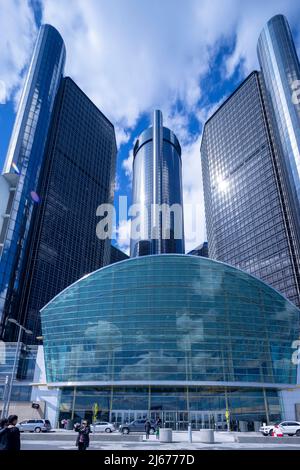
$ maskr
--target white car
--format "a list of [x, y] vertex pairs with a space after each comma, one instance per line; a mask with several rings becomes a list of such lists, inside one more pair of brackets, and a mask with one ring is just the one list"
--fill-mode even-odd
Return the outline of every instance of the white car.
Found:
[[94, 432], [103, 432], [110, 433], [114, 431], [115, 431], [115, 426], [111, 423], [103, 421], [98, 421], [100, 422], [95, 422], [91, 427]]
[[261, 426], [259, 430], [264, 436], [272, 435], [272, 434], [274, 427], [276, 427], [280, 428], [280, 429], [284, 435], [293, 436], [293, 435], [300, 436], [300, 422], [292, 421], [282, 421], [284, 422], [274, 424], [266, 425]]
[[49, 420], [39, 419], [41, 420], [33, 419], [31, 420], [26, 420], [21, 422], [17, 424], [18, 429], [19, 428], [20, 432], [33, 432], [38, 433], [43, 432], [47, 432], [51, 431], [51, 425]]

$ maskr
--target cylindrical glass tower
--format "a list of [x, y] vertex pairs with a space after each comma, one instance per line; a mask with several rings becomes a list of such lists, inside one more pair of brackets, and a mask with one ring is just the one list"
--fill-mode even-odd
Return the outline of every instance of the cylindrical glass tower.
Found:
[[133, 217], [131, 225], [131, 257], [154, 254], [169, 253], [184, 253], [183, 205], [182, 200], [182, 179], [181, 148], [178, 140], [174, 133], [163, 125], [162, 111], [156, 110], [153, 116], [153, 126], [145, 130], [139, 137], [135, 144], [134, 151], [133, 174], [133, 205], [131, 213]]
[[3, 177], [8, 183], [10, 187], [10, 195], [5, 214], [5, 223], [1, 225], [0, 242], [0, 321], [3, 333], [5, 317], [14, 316], [14, 310], [17, 304], [17, 293], [24, 270], [24, 263], [33, 214], [33, 204], [38, 201], [37, 191], [39, 178], [42, 166], [48, 131], [55, 99], [63, 73], [65, 61], [65, 46], [62, 38], [56, 29], [50, 25], [43, 25], [40, 30], [23, 90], [14, 126], [3, 172]]
[[286, 182], [288, 196], [291, 204], [291, 214], [296, 226], [295, 233], [300, 235], [300, 65], [287, 19], [282, 15], [276, 15], [269, 20], [260, 35], [257, 50], [268, 97], [271, 105], [271, 113], [275, 123], [277, 138], [281, 148], [282, 171]]

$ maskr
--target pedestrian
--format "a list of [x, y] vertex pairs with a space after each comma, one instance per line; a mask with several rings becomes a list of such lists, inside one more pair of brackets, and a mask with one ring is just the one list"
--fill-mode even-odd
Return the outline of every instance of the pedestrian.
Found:
[[77, 446], [79, 451], [86, 450], [89, 446], [89, 435], [91, 432], [90, 426], [86, 420], [84, 420], [80, 426], [80, 424], [75, 427], [75, 431], [79, 433], [78, 434], [76, 442], [76, 446]]
[[147, 441], [149, 438], [151, 426], [151, 424], [148, 418], [145, 423], [145, 427], [146, 437]]
[[160, 418], [160, 417], [158, 417], [155, 424], [156, 424], [156, 439], [159, 439], [159, 435], [161, 424], [162, 426], [162, 422]]
[[1, 419], [0, 422], [0, 451], [2, 451], [7, 450], [8, 442], [8, 420], [6, 419]]
[[66, 429], [67, 425], [67, 420], [66, 419], [62, 419], [61, 422], [62, 428], [65, 429]]
[[12, 451], [19, 451], [21, 447], [20, 436], [20, 432], [18, 427], [16, 426], [18, 421], [18, 416], [16, 415], [10, 415], [8, 418], [8, 428], [7, 426], [8, 433], [7, 438], [8, 442], [7, 446], [7, 450]]

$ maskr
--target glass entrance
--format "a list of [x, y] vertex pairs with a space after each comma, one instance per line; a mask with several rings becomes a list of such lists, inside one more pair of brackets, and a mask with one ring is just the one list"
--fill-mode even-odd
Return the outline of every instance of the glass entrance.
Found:
[[146, 410], [139, 410], [131, 411], [118, 410], [110, 412], [110, 422], [114, 423], [117, 427], [121, 424], [129, 423], [137, 419], [144, 419], [149, 416], [151, 420], [155, 421], [160, 418], [164, 426], [180, 431], [184, 431], [188, 429], [188, 424], [191, 423], [193, 429], [198, 429], [211, 428], [217, 430], [226, 430], [226, 425], [225, 410], [216, 412], [206, 411], [185, 412], [171, 411], [153, 411], [149, 412]]

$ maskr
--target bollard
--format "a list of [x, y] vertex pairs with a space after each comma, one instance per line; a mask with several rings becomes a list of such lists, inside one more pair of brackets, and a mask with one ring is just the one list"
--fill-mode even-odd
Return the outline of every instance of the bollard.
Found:
[[192, 428], [191, 423], [189, 423], [188, 428], [188, 439], [189, 443], [192, 443]]
[[172, 429], [168, 428], [160, 428], [159, 438], [160, 442], [163, 442], [168, 443], [172, 442]]
[[214, 430], [212, 429], [201, 429], [200, 432], [200, 442], [207, 443], [214, 443]]

